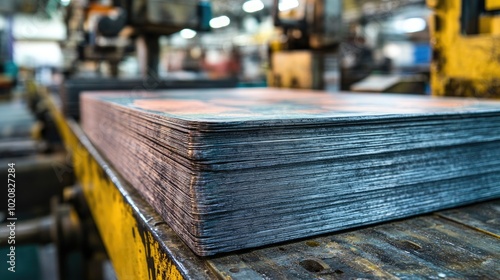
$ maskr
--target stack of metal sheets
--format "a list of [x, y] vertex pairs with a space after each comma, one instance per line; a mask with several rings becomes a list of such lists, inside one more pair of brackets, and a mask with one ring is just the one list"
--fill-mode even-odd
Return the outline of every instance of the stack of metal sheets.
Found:
[[390, 95], [331, 94], [305, 91], [269, 89], [234, 89], [230, 90], [201, 90], [161, 92], [130, 96], [102, 94], [84, 95], [82, 101], [83, 127], [90, 138], [118, 170], [149, 202], [190, 247], [199, 255], [207, 255], [290, 240], [437, 210], [500, 196], [500, 103], [472, 100]]

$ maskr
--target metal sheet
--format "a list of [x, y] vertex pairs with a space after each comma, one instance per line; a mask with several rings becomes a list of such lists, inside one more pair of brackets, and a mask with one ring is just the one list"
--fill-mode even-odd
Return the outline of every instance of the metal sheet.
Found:
[[110, 78], [87, 78], [79, 77], [67, 80], [61, 85], [60, 92], [62, 102], [61, 106], [63, 111], [66, 116], [71, 117], [77, 120], [80, 118], [80, 96], [82, 92], [92, 92], [114, 90], [130, 91], [130, 93], [136, 93], [142, 91], [150, 91], [163, 89], [202, 88], [229, 88], [236, 87], [237, 83], [236, 79], [212, 80], [204, 80], [200, 79], [186, 80], [160, 79], [155, 73], [149, 73], [146, 78], [127, 78], [129, 79], [118, 78], [114, 79]]

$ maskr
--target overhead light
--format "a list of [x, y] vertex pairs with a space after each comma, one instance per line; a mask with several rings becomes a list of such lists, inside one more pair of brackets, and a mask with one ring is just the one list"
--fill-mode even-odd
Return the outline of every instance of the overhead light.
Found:
[[264, 3], [260, 0], [250, 0], [246, 2], [245, 2], [242, 7], [244, 11], [248, 13], [253, 13], [262, 10], [264, 7]]
[[286, 11], [294, 9], [298, 7], [299, 5], [299, 1], [297, 0], [281, 0], [279, 3], [278, 7], [280, 11]]
[[385, 56], [392, 59], [397, 59], [402, 55], [403, 51], [401, 47], [396, 44], [392, 43], [390, 44], [386, 44], [388, 45], [384, 46], [383, 51]]
[[61, 5], [66, 6], [68, 6], [70, 4], [71, 0], [60, 0]]
[[215, 29], [217, 28], [221, 28], [229, 25], [230, 24], [230, 20], [229, 17], [225, 16], [221, 16], [211, 19], [209, 23], [210, 27]]
[[180, 31], [180, 36], [185, 39], [191, 39], [195, 37], [197, 33], [197, 32], [191, 29], [184, 29]]
[[425, 20], [422, 18], [416, 17], [414, 18], [409, 18], [402, 21], [402, 23], [399, 28], [404, 32], [409, 33], [413, 33], [422, 31], [426, 29], [427, 24]]

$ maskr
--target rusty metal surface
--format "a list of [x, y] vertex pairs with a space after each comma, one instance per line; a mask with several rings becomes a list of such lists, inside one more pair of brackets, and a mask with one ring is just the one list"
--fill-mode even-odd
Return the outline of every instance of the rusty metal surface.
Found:
[[500, 238], [500, 202], [498, 200], [487, 204], [483, 204], [475, 205], [458, 209], [454, 209], [438, 213], [439, 216], [472, 228], [478, 230], [491, 235], [495, 237]]
[[[500, 239], [484, 232], [489, 230], [498, 231], [498, 207], [500, 200], [472, 206], [414, 218], [296, 242], [269, 247], [210, 259], [208, 262], [221, 279], [348, 279], [361, 278], [412, 279], [416, 278], [437, 279], [497, 279], [500, 274]], [[459, 223], [440, 216], [454, 214]], [[472, 223], [476, 228], [467, 225]]]

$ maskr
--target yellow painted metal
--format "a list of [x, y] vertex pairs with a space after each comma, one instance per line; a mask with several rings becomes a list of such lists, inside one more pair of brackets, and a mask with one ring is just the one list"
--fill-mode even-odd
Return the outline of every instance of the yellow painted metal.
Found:
[[498, 15], [485, 15], [480, 18], [479, 27], [479, 33], [482, 34], [488, 34], [492, 36], [499, 36], [500, 34], [500, 16]]
[[500, 36], [492, 34], [462, 35], [461, 30], [461, 10], [462, 0], [441, 0], [439, 1], [428, 1], [429, 6], [434, 9], [434, 14], [431, 18], [431, 43], [433, 47], [433, 62], [431, 68], [431, 82], [434, 95], [461, 96], [496, 98], [500, 97]]
[[492, 18], [491, 27], [491, 35], [496, 36], [500, 36], [500, 16], [496, 16]]
[[479, 25], [479, 33], [482, 34], [491, 34], [492, 32], [492, 21], [494, 17], [492, 16], [483, 16], [480, 18]]
[[82, 186], [86, 200], [109, 256], [119, 279], [129, 280], [144, 279], [183, 279], [182, 274], [165, 253], [161, 251], [160, 246], [154, 239], [151, 232], [141, 230], [133, 213], [133, 209], [125, 200], [110, 178], [106, 176], [103, 169], [84, 146], [80, 142], [69, 126], [64, 117], [54, 104], [49, 104], [51, 113], [54, 118], [67, 149], [71, 153], [73, 164], [77, 179]]
[[500, 8], [500, 0], [486, 0], [485, 2], [486, 10], [490, 11], [495, 10], [499, 10]]
[[[182, 279], [181, 275], [172, 263], [168, 262], [166, 256], [162, 255], [150, 232], [140, 232], [130, 206], [124, 202], [120, 193], [109, 178], [99, 176], [103, 173], [100, 165], [95, 161], [85, 148], [77, 145], [77, 149], [73, 152], [76, 175], [82, 186], [98, 229], [113, 263], [119, 279], [150, 279], [161, 270], [167, 271], [168, 279]], [[153, 272], [149, 262], [148, 257], [152, 258], [156, 266]]]

